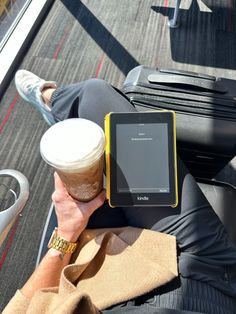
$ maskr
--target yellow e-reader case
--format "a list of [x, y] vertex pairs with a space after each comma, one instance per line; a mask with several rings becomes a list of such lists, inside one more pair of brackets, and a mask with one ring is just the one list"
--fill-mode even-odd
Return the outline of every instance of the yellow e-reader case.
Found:
[[[177, 168], [176, 137], [176, 115], [174, 111], [159, 110], [159, 111], [138, 112], [126, 113], [117, 113], [111, 112], [106, 115], [104, 124], [105, 128], [106, 144], [105, 154], [106, 170], [106, 195], [108, 202], [111, 207], [124, 206], [167, 206], [176, 207], [178, 203], [178, 191]], [[168, 151], [170, 151], [169, 157], [170, 161], [170, 191], [165, 193], [163, 191], [156, 193], [133, 192], [132, 190], [126, 193], [117, 193], [117, 181], [116, 174], [119, 167], [116, 163], [116, 126], [128, 125], [136, 124], [140, 125], [149, 123], [154, 124], [156, 120], [158, 124], [167, 123], [169, 127], [168, 132]], [[135, 162], [135, 155], [134, 157], [134, 164]], [[156, 159], [156, 156], [152, 157]], [[145, 160], [143, 160], [144, 164]]]

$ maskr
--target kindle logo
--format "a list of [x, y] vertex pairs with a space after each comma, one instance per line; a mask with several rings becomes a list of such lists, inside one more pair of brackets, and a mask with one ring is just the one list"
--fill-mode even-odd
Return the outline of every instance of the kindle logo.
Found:
[[145, 196], [137, 196], [137, 200], [142, 201], [148, 201], [149, 199], [149, 197]]

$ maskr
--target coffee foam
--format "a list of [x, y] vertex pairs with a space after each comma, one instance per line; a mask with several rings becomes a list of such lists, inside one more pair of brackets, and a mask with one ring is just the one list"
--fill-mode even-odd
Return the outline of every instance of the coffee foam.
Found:
[[40, 151], [43, 158], [46, 162], [54, 167], [68, 172], [81, 169], [82, 171], [98, 160], [104, 152], [105, 142], [105, 136], [102, 128], [92, 121], [80, 118], [72, 118], [56, 123], [46, 131], [41, 140], [40, 145]]

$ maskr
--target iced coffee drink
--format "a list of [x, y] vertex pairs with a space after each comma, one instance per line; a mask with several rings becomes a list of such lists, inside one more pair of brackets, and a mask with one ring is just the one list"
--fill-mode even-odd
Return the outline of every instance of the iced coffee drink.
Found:
[[40, 143], [40, 150], [42, 158], [50, 165], [54, 167], [61, 179], [64, 183], [70, 195], [80, 201], [89, 201], [98, 195], [101, 191], [103, 187], [103, 155], [105, 147], [105, 136], [103, 130], [95, 123], [85, 119], [77, 118], [69, 119], [57, 123], [48, 129], [43, 136]]

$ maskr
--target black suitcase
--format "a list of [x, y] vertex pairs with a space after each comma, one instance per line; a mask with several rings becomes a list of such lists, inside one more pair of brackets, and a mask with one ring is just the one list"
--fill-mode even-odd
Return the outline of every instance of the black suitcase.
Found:
[[212, 178], [236, 155], [236, 80], [215, 77], [191, 72], [170, 70], [159, 70], [142, 66], [138, 66], [130, 71], [127, 76], [122, 89], [123, 92], [139, 110], [169, 109], [176, 111], [177, 125], [177, 143], [178, 153], [187, 166], [191, 173], [197, 178]]

